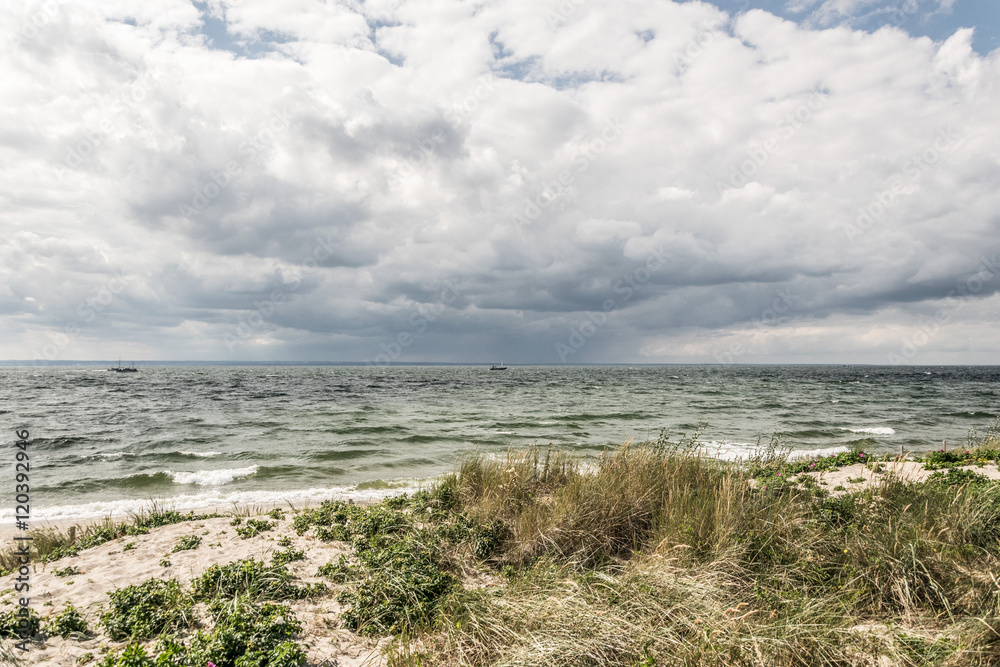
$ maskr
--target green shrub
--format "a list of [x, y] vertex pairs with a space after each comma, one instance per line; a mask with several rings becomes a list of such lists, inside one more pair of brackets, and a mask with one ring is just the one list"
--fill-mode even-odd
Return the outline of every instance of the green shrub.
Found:
[[283, 565], [271, 566], [252, 558], [233, 562], [223, 565], [213, 564], [197, 579], [192, 582], [193, 596], [198, 600], [209, 600], [217, 597], [232, 598], [243, 596], [250, 600], [296, 600], [325, 593], [324, 585], [311, 584], [299, 587], [291, 583], [292, 576]]
[[279, 604], [267, 603], [260, 605], [251, 604], [242, 598], [228, 600], [218, 599], [209, 604], [214, 623], [212, 633], [197, 633], [192, 639], [187, 652], [188, 664], [204, 665], [209, 660], [219, 667], [299, 667], [305, 664], [306, 658], [305, 652], [293, 641], [293, 637], [301, 631], [301, 625], [288, 607]]
[[16, 638], [20, 637], [20, 630], [19, 621], [26, 618], [24, 626], [27, 631], [27, 636], [34, 636], [38, 634], [41, 623], [40, 619], [35, 611], [29, 607], [26, 616], [18, 613], [20, 608], [4, 612], [0, 612], [0, 637], [9, 638]]
[[431, 624], [437, 614], [441, 599], [457, 586], [455, 578], [440, 567], [425, 546], [412, 540], [392, 541], [380, 538], [371, 541], [361, 540], [356, 544], [356, 552], [366, 570], [364, 579], [355, 587], [340, 594], [337, 601], [350, 606], [341, 616], [346, 626], [364, 635], [407, 634]]
[[239, 536], [244, 539], [250, 538], [256, 536], [262, 532], [268, 531], [274, 529], [275, 523], [266, 520], [252, 519], [248, 519], [244, 525], [237, 527], [236, 531]]
[[202, 538], [196, 535], [181, 536], [170, 552], [175, 553], [181, 551], [195, 549], [200, 545]]
[[82, 573], [77, 567], [71, 565], [64, 568], [56, 569], [53, 570], [53, 574], [58, 577], [67, 577], [77, 575]]
[[360, 577], [360, 568], [350, 564], [348, 558], [342, 554], [336, 562], [331, 562], [321, 566], [317, 572], [317, 576], [321, 576], [331, 580], [335, 583], [345, 583], [349, 581], [354, 581]]
[[963, 487], [967, 485], [978, 488], [989, 486], [993, 482], [986, 476], [971, 470], [960, 468], [948, 468], [944, 471], [933, 472], [927, 480], [929, 484], [939, 487]]
[[272, 566], [281, 566], [293, 561], [305, 560], [305, 555], [304, 551], [288, 547], [287, 549], [280, 551], [276, 551], [272, 556]]
[[193, 601], [181, 588], [175, 580], [150, 579], [141, 584], [129, 586], [109, 593], [110, 599], [108, 610], [100, 619], [112, 639], [119, 640], [152, 638], [164, 631], [192, 625], [191, 609]]
[[131, 643], [124, 649], [120, 655], [112, 652], [106, 655], [104, 659], [98, 664], [98, 667], [154, 667], [155, 664], [147, 654], [143, 646], [137, 643]]
[[46, 634], [59, 636], [64, 639], [74, 634], [82, 635], [86, 634], [88, 629], [86, 621], [80, 612], [71, 604], [67, 604], [61, 613], [53, 618], [46, 624], [45, 629]]
[[187, 644], [173, 636], [163, 636], [157, 642], [154, 656], [149, 656], [139, 644], [132, 644], [120, 653], [109, 653], [100, 665], [110, 667], [202, 667], [210, 662], [219, 667], [302, 667], [306, 661], [306, 653], [293, 639], [302, 629], [291, 608], [275, 603], [254, 604], [241, 597], [230, 599], [218, 598], [210, 602], [209, 609], [213, 619], [212, 632], [197, 631]]

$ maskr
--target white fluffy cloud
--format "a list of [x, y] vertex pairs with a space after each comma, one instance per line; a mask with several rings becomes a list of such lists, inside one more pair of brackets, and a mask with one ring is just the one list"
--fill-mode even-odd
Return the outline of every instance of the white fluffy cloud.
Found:
[[1000, 51], [983, 56], [971, 49], [972, 30], [960, 30], [940, 44], [890, 28], [871, 33], [805, 27], [756, 9], [735, 16], [705, 3], [406, 0], [357, 3], [162, 0], [148, 3], [50, 3], [35, 9], [2, 8], [0, 159], [0, 286], [0, 357], [208, 359], [596, 361], [840, 361], [940, 363], [994, 363], [999, 276], [1000, 130], [994, 119], [1000, 96]]

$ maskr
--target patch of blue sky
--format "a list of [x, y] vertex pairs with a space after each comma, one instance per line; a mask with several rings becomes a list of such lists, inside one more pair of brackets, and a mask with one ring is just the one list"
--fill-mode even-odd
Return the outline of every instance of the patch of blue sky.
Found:
[[254, 59], [276, 50], [276, 45], [290, 41], [288, 37], [280, 33], [266, 30], [257, 32], [252, 36], [240, 35], [229, 32], [225, 17], [213, 14], [207, 4], [203, 2], [194, 2], [195, 7], [201, 12], [202, 24], [201, 32], [208, 38], [208, 46], [213, 49], [228, 51], [239, 56]]
[[983, 56], [1000, 47], [1000, 3], [996, 0], [863, 0], [835, 3], [830, 0], [705, 0], [730, 13], [737, 13], [751, 9], [761, 9], [780, 17], [811, 27], [818, 28], [840, 25], [871, 32], [886, 26], [898, 27], [913, 36], [926, 36], [936, 41], [943, 41], [962, 28], [974, 28], [973, 48]]

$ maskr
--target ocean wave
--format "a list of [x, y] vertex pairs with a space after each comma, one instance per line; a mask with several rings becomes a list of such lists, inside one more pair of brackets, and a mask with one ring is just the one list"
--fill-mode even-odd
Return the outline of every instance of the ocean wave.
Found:
[[733, 460], [744, 459], [752, 455], [760, 447], [755, 443], [720, 441], [709, 441], [703, 443], [699, 451], [704, 455], [714, 458], [733, 461]]
[[[113, 501], [99, 501], [75, 505], [56, 506], [32, 509], [32, 518], [37, 521], [58, 522], [97, 519], [108, 517], [125, 519], [134, 514], [152, 509], [186, 511], [203, 511], [212, 509], [221, 512], [231, 511], [234, 505], [257, 506], [315, 506], [326, 500], [349, 500], [357, 502], [378, 502], [387, 497], [420, 490], [438, 478], [421, 479], [401, 478], [387, 481], [392, 488], [378, 489], [365, 488], [365, 483], [351, 485], [280, 491], [241, 491], [224, 493], [214, 490], [208, 490], [197, 494], [161, 497], [149, 500], [124, 499]], [[14, 508], [1, 508], [0, 513], [0, 522], [13, 519]]]
[[253, 475], [257, 472], [259, 466], [253, 465], [245, 468], [214, 470], [208, 470], [192, 472], [185, 472], [163, 471], [168, 475], [178, 484], [193, 484], [205, 486], [221, 486], [238, 479]]
[[849, 431], [855, 433], [861, 433], [873, 435], [892, 435], [897, 432], [891, 427], [876, 427], [854, 428], [842, 428], [840, 430]]
[[222, 454], [221, 452], [212, 451], [208, 452], [203, 452], [183, 451], [176, 452], [181, 455], [203, 458], [218, 456]]
[[95, 455], [85, 457], [88, 459], [115, 459], [120, 458], [126, 456], [137, 456], [136, 452], [123, 451], [119, 452], [100, 453]]
[[793, 460], [797, 459], [813, 457], [825, 457], [834, 456], [841, 453], [851, 451], [847, 446], [836, 446], [832, 447], [807, 450], [796, 450], [789, 453], [789, 459]]

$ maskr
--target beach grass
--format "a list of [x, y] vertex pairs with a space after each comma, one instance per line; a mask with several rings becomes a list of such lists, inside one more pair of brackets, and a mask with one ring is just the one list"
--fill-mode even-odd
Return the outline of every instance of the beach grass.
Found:
[[[1000, 666], [1000, 483], [977, 472], [976, 466], [992, 465], [1000, 448], [996, 429], [986, 429], [948, 457], [932, 451], [918, 461], [934, 471], [925, 481], [911, 481], [896, 473], [891, 457], [874, 457], [859, 449], [823, 458], [792, 460], [773, 442], [750, 461], [725, 461], [703, 455], [695, 437], [626, 444], [585, 459], [554, 448], [511, 449], [501, 456], [466, 454], [452, 473], [425, 490], [367, 506], [329, 500], [318, 507], [252, 516], [237, 511], [230, 525], [254, 533], [246, 538], [278, 543], [270, 563], [251, 559], [210, 565], [186, 587], [149, 581], [114, 591], [100, 625], [114, 642], [98, 664], [112, 666], [160, 664], [275, 667], [307, 664], [305, 646], [317, 637], [304, 635], [293, 607], [299, 600], [339, 606], [339, 628], [362, 636], [389, 638], [382, 660], [392, 667], [444, 665], [638, 666], [741, 665]], [[131, 535], [192, 517], [162, 510], [119, 525], [108, 521], [75, 535], [53, 534], [38, 552], [46, 559], [84, 549], [108, 535]], [[292, 529], [304, 543], [343, 544], [347, 550], [317, 571], [329, 583], [298, 585], [286, 567], [306, 557], [279, 529]], [[864, 485], [839, 495], [824, 490], [810, 473], [867, 465]], [[79, 621], [72, 613], [42, 632], [72, 636]]]

